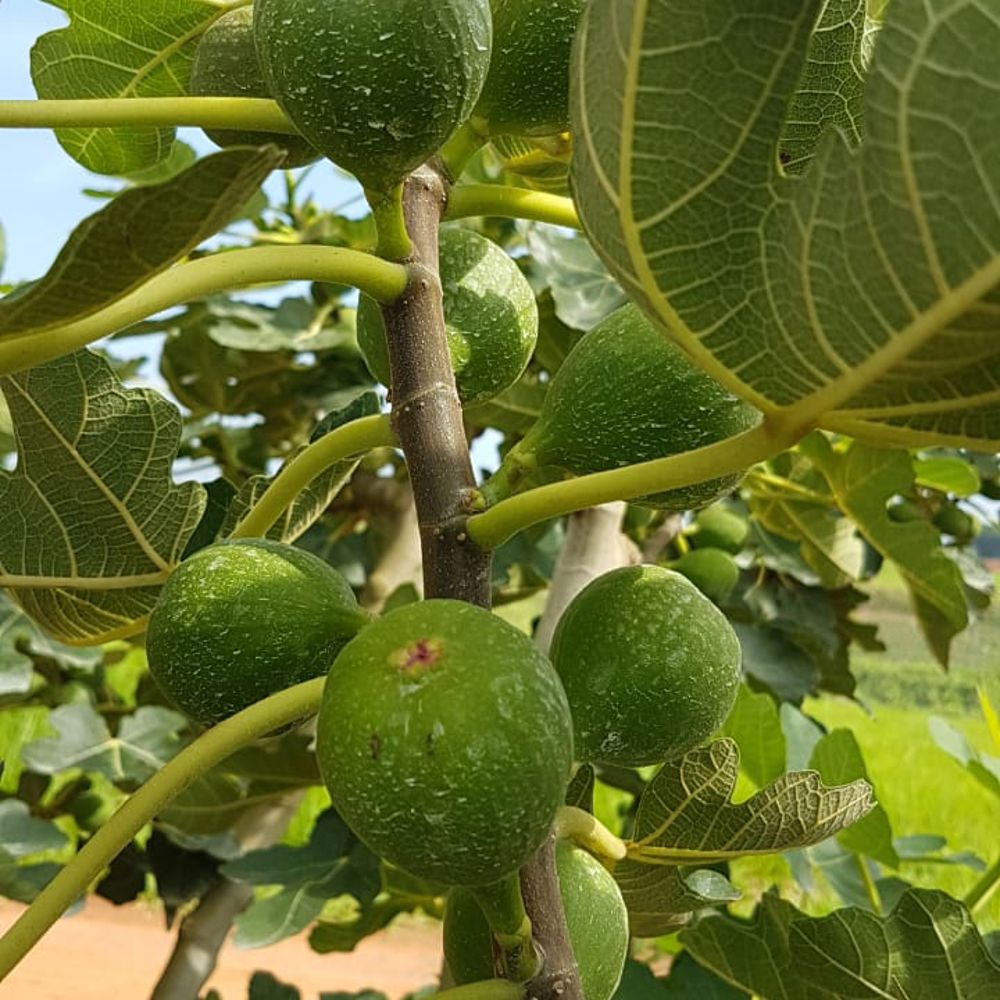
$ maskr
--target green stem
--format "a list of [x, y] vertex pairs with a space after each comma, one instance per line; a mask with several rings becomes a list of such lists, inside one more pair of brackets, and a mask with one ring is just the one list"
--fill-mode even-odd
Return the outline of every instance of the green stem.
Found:
[[557, 839], [569, 839], [598, 857], [612, 861], [624, 860], [628, 854], [625, 842], [615, 835], [594, 816], [584, 810], [571, 806], [561, 806], [557, 812], [553, 825], [553, 831]]
[[388, 415], [375, 415], [354, 420], [325, 435], [302, 451], [283, 468], [256, 503], [231, 534], [232, 538], [263, 537], [305, 487], [317, 476], [336, 463], [379, 447], [397, 445]]
[[705, 447], [670, 457], [549, 484], [506, 499], [483, 513], [475, 515], [468, 521], [467, 530], [470, 538], [483, 547], [494, 548], [521, 530], [541, 521], [616, 500], [626, 500], [661, 491], [694, 484], [743, 470], [752, 465], [773, 457], [796, 443], [804, 433], [780, 432], [771, 428], [766, 421], [752, 430]]
[[31, 331], [0, 339], [0, 374], [9, 374], [67, 354], [158, 312], [198, 298], [228, 290], [258, 284], [302, 280], [322, 281], [353, 285], [380, 302], [390, 302], [403, 292], [408, 281], [406, 268], [360, 251], [320, 246], [283, 246], [250, 248], [213, 255], [178, 265], [154, 277], [124, 297], [91, 315], [59, 327]]
[[230, 97], [165, 97], [148, 98], [0, 101], [0, 128], [50, 129], [55, 128], [142, 126], [167, 128], [181, 126], [270, 132], [297, 135], [297, 131], [273, 100]]
[[467, 984], [450, 988], [432, 995], [432, 1000], [520, 1000], [524, 993], [522, 986], [509, 980], [503, 979], [492, 979]]
[[526, 982], [538, 973], [539, 965], [532, 938], [532, 923], [526, 911], [518, 875], [514, 874], [496, 883], [475, 887], [471, 890], [488, 921], [493, 936], [499, 946], [504, 975], [513, 982]]
[[462, 185], [452, 189], [444, 218], [451, 220], [474, 216], [495, 216], [526, 219], [576, 229], [583, 228], [572, 200], [561, 196], [502, 185]]
[[878, 889], [874, 881], [866, 859], [858, 854], [854, 855], [865, 890], [873, 911], [879, 917], [882, 913], [882, 903]]
[[326, 679], [321, 677], [288, 689], [257, 703], [207, 731], [167, 763], [139, 788], [91, 838], [68, 865], [58, 873], [0, 940], [0, 982], [11, 971], [62, 914], [87, 888], [113, 858], [130, 843], [139, 831], [200, 776], [255, 739], [317, 711]]
[[403, 205], [403, 184], [401, 183], [386, 194], [370, 191], [365, 191], [376, 226], [377, 238], [376, 254], [381, 258], [392, 261], [404, 261], [413, 255], [413, 245], [406, 226]]
[[452, 182], [456, 182], [461, 176], [469, 162], [480, 150], [485, 145], [486, 139], [470, 122], [466, 122], [445, 145], [441, 150], [439, 154]]
[[964, 898], [963, 902], [973, 915], [982, 909], [990, 900], [1000, 886], [1000, 857], [996, 862], [986, 871]]

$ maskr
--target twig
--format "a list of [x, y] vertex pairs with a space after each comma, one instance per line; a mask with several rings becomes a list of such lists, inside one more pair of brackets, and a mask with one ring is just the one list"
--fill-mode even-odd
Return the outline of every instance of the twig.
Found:
[[[197, 1000], [204, 985], [216, 967], [219, 955], [235, 919], [252, 902], [253, 890], [251, 884], [222, 878], [202, 898], [196, 909], [184, 919], [179, 929], [174, 949], [151, 996], [151, 1000]], [[295, 792], [275, 802], [253, 808], [241, 817], [234, 834], [245, 851], [256, 850], [271, 846], [281, 838], [303, 797], [303, 793]]]

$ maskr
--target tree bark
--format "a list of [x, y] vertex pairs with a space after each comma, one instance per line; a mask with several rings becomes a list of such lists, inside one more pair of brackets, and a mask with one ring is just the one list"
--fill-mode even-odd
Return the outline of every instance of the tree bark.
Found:
[[438, 250], [438, 229], [447, 201], [446, 181], [434, 168], [426, 166], [416, 170], [406, 182], [403, 201], [406, 223], [413, 245], [408, 288], [400, 299], [383, 309], [391, 371], [393, 425], [407, 459], [422, 539], [425, 597], [450, 597], [487, 607], [490, 603], [490, 553], [469, 542], [464, 526], [470, 511], [469, 502], [476, 485], [446, 338]]
[[[151, 995], [151, 1000], [198, 1000], [202, 988], [216, 967], [219, 954], [235, 919], [252, 902], [253, 890], [249, 884], [223, 878], [203, 896], [196, 909], [183, 919], [172, 954]], [[238, 823], [233, 832], [246, 851], [261, 849], [278, 841], [294, 815], [303, 796], [297, 792], [278, 801], [249, 810]]]
[[[390, 363], [393, 425], [407, 460], [420, 529], [425, 597], [458, 599], [487, 608], [491, 606], [491, 554], [468, 539], [466, 525], [476, 484], [447, 342], [438, 256], [438, 233], [450, 188], [442, 170], [428, 164], [412, 174], [405, 185], [403, 207], [412, 246], [409, 287], [399, 300], [383, 309]], [[544, 847], [523, 870], [522, 878], [531, 896], [526, 901], [537, 943], [546, 960], [540, 975], [527, 985], [528, 995], [538, 1000], [583, 1000], [556, 876], [554, 847]]]

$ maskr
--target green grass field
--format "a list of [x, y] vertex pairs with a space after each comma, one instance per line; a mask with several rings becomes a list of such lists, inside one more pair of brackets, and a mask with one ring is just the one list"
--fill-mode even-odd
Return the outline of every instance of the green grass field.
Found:
[[[888, 813], [895, 835], [936, 834], [948, 838], [947, 852], [972, 851], [990, 865], [1000, 856], [1000, 799], [974, 780], [965, 769], [936, 746], [928, 730], [928, 718], [937, 714], [962, 731], [973, 746], [1000, 757], [1000, 748], [994, 747], [979, 708], [976, 689], [980, 684], [1000, 709], [1000, 607], [996, 603], [955, 642], [951, 671], [946, 673], [932, 660], [908, 606], [906, 592], [897, 576], [884, 574], [862, 616], [878, 624], [887, 649], [883, 654], [859, 653], [852, 664], [859, 681], [859, 703], [828, 695], [806, 702], [805, 711], [830, 728], [850, 728], [862, 748], [878, 798]], [[939, 888], [961, 898], [979, 878], [974, 871], [955, 865], [904, 864], [898, 874], [916, 885]], [[792, 898], [799, 898], [783, 859], [746, 863], [734, 872], [745, 887], [755, 890], [777, 880]], [[976, 916], [983, 932], [1000, 928], [1000, 891]], [[820, 911], [837, 904], [835, 895], [822, 893], [807, 902]]]

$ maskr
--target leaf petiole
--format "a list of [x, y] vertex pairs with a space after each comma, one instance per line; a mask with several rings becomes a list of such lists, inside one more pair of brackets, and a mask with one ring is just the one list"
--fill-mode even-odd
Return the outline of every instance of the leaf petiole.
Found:
[[439, 155], [450, 177], [453, 182], [458, 180], [471, 160], [485, 144], [487, 140], [474, 126], [471, 121], [465, 123], [445, 145]]
[[581, 223], [572, 200], [561, 196], [509, 186], [484, 184], [486, 185], [460, 185], [451, 190], [445, 214], [446, 221], [475, 216], [494, 216], [526, 219], [574, 229], [581, 229]]
[[983, 875], [966, 895], [963, 900], [966, 907], [974, 915], [988, 903], [1000, 887], [1000, 857]]
[[718, 476], [741, 471], [752, 465], [773, 457], [796, 443], [802, 434], [775, 429], [766, 420], [753, 429], [705, 447], [665, 458], [565, 480], [527, 491], [504, 500], [482, 513], [470, 518], [467, 525], [468, 535], [480, 546], [493, 549], [520, 531], [536, 523], [576, 511], [616, 500], [624, 500], [705, 481]]
[[161, 311], [195, 299], [227, 290], [260, 284], [304, 280], [322, 281], [353, 285], [382, 302], [390, 302], [404, 291], [408, 280], [406, 268], [361, 251], [321, 246], [281, 246], [248, 248], [210, 256], [178, 265], [152, 278], [143, 285], [97, 312], [62, 326], [0, 338], [0, 374], [7, 375], [76, 351], [90, 343]]
[[553, 832], [558, 839], [568, 839], [589, 851], [599, 858], [614, 861], [624, 860], [627, 855], [627, 845], [591, 814], [574, 806], [561, 806], [557, 813], [553, 825]]
[[273, 100], [235, 97], [163, 97], [157, 98], [89, 99], [0, 101], [0, 128], [46, 129], [88, 127], [156, 127], [165, 128], [185, 126], [246, 131], [258, 131], [297, 135], [297, 131]]
[[388, 415], [374, 415], [352, 421], [320, 438], [299, 454], [280, 472], [247, 515], [232, 532], [232, 538], [263, 537], [303, 489], [317, 476], [337, 462], [382, 446], [394, 446], [396, 441]]
[[413, 253], [413, 245], [407, 230], [403, 204], [403, 185], [399, 184], [386, 194], [372, 191], [365, 192], [375, 222], [377, 234], [376, 255], [390, 261], [402, 261], [408, 259]]

